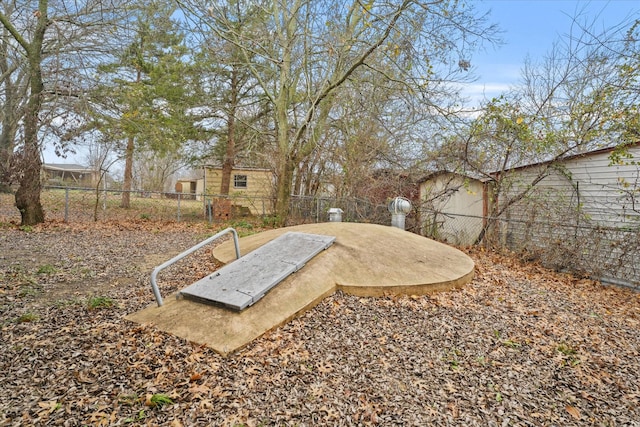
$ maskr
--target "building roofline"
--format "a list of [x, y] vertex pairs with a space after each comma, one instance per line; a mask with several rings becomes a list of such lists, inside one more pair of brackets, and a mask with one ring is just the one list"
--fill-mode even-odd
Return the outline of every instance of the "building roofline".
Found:
[[[268, 168], [248, 167], [235, 166], [231, 169], [234, 171], [264, 171], [273, 172], [273, 169]], [[202, 167], [210, 169], [222, 169], [222, 166], [220, 165], [205, 164]]]
[[429, 173], [423, 177], [418, 180], [418, 184], [420, 184], [441, 175], [450, 174], [458, 176], [466, 179], [466, 178], [482, 182], [483, 183], [488, 182], [493, 180], [493, 178], [486, 176], [481, 176], [476, 174], [468, 173], [464, 173], [448, 171], [443, 169]]
[[[583, 157], [588, 157], [600, 154], [613, 152], [621, 146], [610, 146], [589, 151], [582, 153], [578, 153], [565, 156], [544, 161], [524, 165], [507, 168], [501, 171], [496, 171], [489, 173], [492, 175], [496, 175], [505, 172], [521, 170], [550, 164], [556, 162], [564, 162]], [[625, 148], [640, 147], [640, 141], [626, 145]]]
[[76, 164], [62, 164], [44, 163], [42, 166], [47, 169], [57, 171], [76, 172], [91, 173], [96, 172], [94, 169], [80, 165]]

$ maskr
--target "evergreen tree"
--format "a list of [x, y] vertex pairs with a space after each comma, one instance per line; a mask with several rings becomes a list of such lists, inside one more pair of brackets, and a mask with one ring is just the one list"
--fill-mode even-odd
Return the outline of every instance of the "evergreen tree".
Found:
[[173, 19], [174, 7], [171, 2], [160, 0], [141, 5], [129, 29], [130, 42], [114, 62], [100, 66], [99, 71], [104, 82], [95, 95], [96, 106], [95, 110], [97, 127], [112, 141], [119, 145], [125, 162], [121, 207], [130, 207], [130, 192], [132, 188], [134, 152], [138, 150], [153, 151], [159, 156], [174, 153], [187, 141], [195, 136], [196, 130], [190, 113], [195, 97], [189, 51], [177, 20]]

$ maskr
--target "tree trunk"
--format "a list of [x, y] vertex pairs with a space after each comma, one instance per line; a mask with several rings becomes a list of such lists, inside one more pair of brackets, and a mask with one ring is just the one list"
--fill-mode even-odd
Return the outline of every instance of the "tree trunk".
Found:
[[2, 124], [2, 130], [0, 133], [0, 193], [11, 193], [12, 173], [12, 160], [14, 148], [13, 142], [15, 139], [17, 133], [11, 124], [6, 122]]
[[232, 112], [228, 119], [228, 126], [226, 150], [222, 167], [222, 180], [220, 193], [223, 195], [228, 195], [230, 190], [231, 175], [235, 164], [235, 119]]
[[132, 189], [133, 173], [133, 165], [134, 143], [134, 137], [128, 137], [127, 144], [125, 156], [125, 164], [121, 203], [120, 207], [125, 208], [130, 208], [130, 194]]
[[[12, 180], [11, 161], [14, 150], [14, 143], [17, 133], [17, 122], [19, 114], [16, 110], [14, 103], [17, 97], [14, 84], [12, 82], [11, 78], [6, 78], [3, 83], [5, 95], [2, 118], [0, 125], [0, 193], [10, 193]], [[3, 74], [8, 72], [9, 66], [6, 57], [6, 44], [3, 44], [2, 54], [5, 56], [1, 58], [0, 70]]]
[[295, 167], [295, 161], [288, 157], [286, 157], [286, 161], [284, 161], [280, 164], [277, 179], [276, 217], [276, 224], [279, 226], [285, 226], [290, 212], [290, 204], [293, 174]]
[[32, 44], [24, 45], [29, 63], [29, 86], [30, 94], [25, 111], [24, 124], [24, 145], [20, 165], [20, 172], [19, 187], [15, 195], [16, 206], [21, 213], [21, 225], [26, 226], [44, 222], [45, 217], [40, 198], [41, 188], [41, 169], [42, 163], [40, 155], [40, 147], [38, 139], [39, 117], [44, 89], [41, 66], [42, 60], [42, 47], [47, 24], [47, 0], [40, 0], [38, 14], [38, 21]]
[[96, 185], [94, 209], [93, 218], [94, 222], [98, 222], [98, 210], [100, 195], [100, 187], [103, 180], [104, 179], [106, 179], [105, 174], [106, 176], [106, 172], [101, 172], [99, 176], [99, 179]]
[[[40, 176], [42, 163], [36, 140], [36, 145], [30, 144], [26, 147], [21, 159], [22, 173], [19, 182], [19, 187], [15, 194], [15, 198], [16, 206], [20, 212], [21, 216], [21, 225], [26, 226], [33, 225], [44, 222], [45, 218], [44, 212], [41, 204], [40, 195], [42, 189]], [[27, 133], [25, 125], [25, 139]]]
[[220, 194], [228, 195], [231, 184], [231, 174], [236, 161], [236, 113], [238, 108], [239, 86], [240, 84], [238, 75], [238, 71], [234, 68], [231, 72], [231, 79], [229, 91], [229, 116], [227, 119], [227, 146], [224, 155], [224, 159], [222, 163], [222, 186], [220, 189]]
[[222, 167], [222, 177], [221, 185], [220, 194], [225, 195], [229, 195], [230, 187], [231, 176], [233, 169], [233, 160], [226, 155]]
[[293, 194], [300, 196], [304, 196], [305, 195], [302, 190], [303, 186], [303, 180], [307, 177], [308, 163], [308, 159], [300, 163], [302, 164], [297, 165], [297, 170], [295, 174], [293, 188]]

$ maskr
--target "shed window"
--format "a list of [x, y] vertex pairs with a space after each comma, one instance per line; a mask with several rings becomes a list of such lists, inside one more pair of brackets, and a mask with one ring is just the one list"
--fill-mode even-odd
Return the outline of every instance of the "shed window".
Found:
[[247, 175], [234, 175], [234, 188], [241, 188], [246, 189], [247, 187]]

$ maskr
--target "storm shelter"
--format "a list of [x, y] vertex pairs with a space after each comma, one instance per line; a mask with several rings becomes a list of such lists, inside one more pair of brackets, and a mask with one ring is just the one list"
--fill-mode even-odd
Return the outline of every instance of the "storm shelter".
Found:
[[240, 311], [252, 305], [260, 299], [271, 289], [291, 274], [301, 269], [305, 264], [319, 253], [326, 249], [335, 241], [336, 237], [298, 232], [287, 232], [244, 256], [226, 265], [217, 271], [201, 279], [179, 292], [178, 296], [204, 303], [219, 304]]

